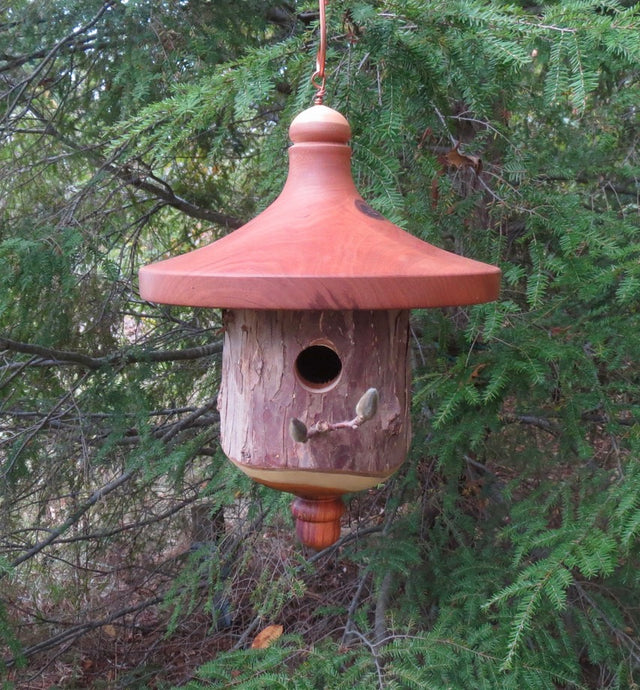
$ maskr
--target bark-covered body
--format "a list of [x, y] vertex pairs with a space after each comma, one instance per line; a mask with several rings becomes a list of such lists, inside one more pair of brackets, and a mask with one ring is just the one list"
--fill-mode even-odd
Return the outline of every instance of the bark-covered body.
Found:
[[[409, 369], [407, 365], [408, 311], [281, 311], [233, 310], [226, 312], [222, 383], [219, 399], [222, 447], [229, 458], [255, 480], [302, 495], [340, 494], [373, 486], [393, 473], [404, 462], [410, 438], [409, 399]], [[298, 418], [310, 429], [321, 423], [333, 424], [354, 418], [356, 404], [364, 392], [371, 387], [378, 389], [380, 404], [374, 417], [356, 428], [343, 428], [313, 435], [304, 443], [294, 441], [288, 431], [290, 418]], [[319, 362], [320, 376], [315, 376], [314, 363], [299, 359], [302, 352], [320, 356], [327, 351], [335, 353], [340, 361]], [[328, 369], [324, 380], [318, 382], [324, 368]]]

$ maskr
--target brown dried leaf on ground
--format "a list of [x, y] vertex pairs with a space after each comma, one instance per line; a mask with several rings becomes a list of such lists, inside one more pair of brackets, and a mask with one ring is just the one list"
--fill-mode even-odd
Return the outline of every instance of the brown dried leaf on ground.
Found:
[[268, 647], [283, 634], [284, 629], [282, 625], [269, 625], [256, 635], [251, 646], [252, 649], [264, 649]]

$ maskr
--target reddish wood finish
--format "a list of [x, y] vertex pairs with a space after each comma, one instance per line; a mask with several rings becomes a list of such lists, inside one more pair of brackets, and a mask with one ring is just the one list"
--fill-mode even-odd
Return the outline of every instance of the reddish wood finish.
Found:
[[156, 302], [183, 305], [259, 309], [335, 310], [356, 309], [400, 309], [473, 304], [497, 299], [501, 272], [498, 268], [441, 250], [410, 235], [381, 216], [363, 201], [354, 184], [350, 171], [349, 124], [343, 116], [326, 106], [316, 105], [297, 116], [291, 125], [290, 135], [294, 145], [289, 149], [290, 171], [282, 193], [266, 210], [241, 228], [209, 245], [179, 256], [144, 267], [140, 271], [140, 292], [143, 298]]
[[[480, 303], [498, 298], [500, 269], [438, 249], [401, 230], [367, 205], [357, 192], [350, 172], [349, 124], [342, 115], [320, 104], [301, 113], [291, 125], [290, 171], [282, 193], [263, 213], [230, 235], [194, 251], [140, 269], [140, 294], [145, 299], [170, 304], [227, 308], [222, 378], [219, 400], [222, 448], [234, 464], [258, 482], [298, 495], [292, 506], [299, 538], [314, 549], [326, 548], [339, 537], [343, 494], [371, 487], [390, 476], [404, 460], [410, 439], [408, 341], [408, 309]], [[372, 386], [379, 392], [377, 413], [362, 424], [350, 425], [359, 398]], [[330, 381], [323, 378], [332, 367], [338, 367]]]
[[302, 543], [318, 551], [326, 548], [336, 542], [340, 535], [340, 519], [346, 510], [341, 498], [330, 497], [326, 498], [311, 499], [297, 498], [293, 501], [291, 508], [292, 513], [296, 520], [296, 534]]

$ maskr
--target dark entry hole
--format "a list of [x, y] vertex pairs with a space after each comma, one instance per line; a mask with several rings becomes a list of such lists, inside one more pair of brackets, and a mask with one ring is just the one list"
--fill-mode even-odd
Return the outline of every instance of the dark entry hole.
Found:
[[314, 388], [321, 388], [327, 386], [337, 379], [341, 372], [342, 368], [342, 363], [337, 353], [330, 347], [323, 345], [311, 345], [300, 352], [295, 363], [296, 371], [302, 383]]

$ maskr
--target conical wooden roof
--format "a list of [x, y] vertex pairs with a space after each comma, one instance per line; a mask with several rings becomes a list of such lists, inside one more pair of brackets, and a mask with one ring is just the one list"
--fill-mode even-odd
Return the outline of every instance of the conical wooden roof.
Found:
[[221, 239], [194, 251], [143, 267], [140, 271], [140, 294], [147, 300], [169, 304], [226, 308], [318, 310], [419, 308], [473, 304], [497, 299], [501, 275], [499, 268], [444, 251], [407, 233], [370, 208], [357, 192], [350, 171], [350, 126], [342, 114], [318, 104], [296, 116], [290, 128], [289, 176], [279, 197], [256, 218]]

